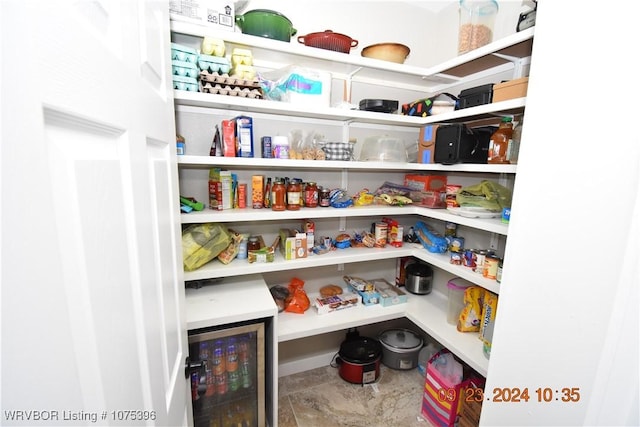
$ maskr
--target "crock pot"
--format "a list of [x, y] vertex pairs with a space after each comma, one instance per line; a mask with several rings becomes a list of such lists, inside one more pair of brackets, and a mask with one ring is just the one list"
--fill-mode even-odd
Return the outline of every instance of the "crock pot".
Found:
[[422, 263], [416, 262], [407, 266], [405, 270], [405, 286], [406, 290], [414, 294], [422, 294], [420, 295], [429, 294], [432, 290], [432, 281], [433, 271], [431, 267]]
[[382, 347], [382, 363], [390, 368], [400, 370], [408, 370], [418, 367], [418, 359], [419, 353], [423, 345], [423, 340], [420, 335], [408, 329], [391, 329], [382, 332], [378, 337]]
[[376, 339], [365, 337], [360, 337], [342, 342], [339, 352], [339, 356], [336, 360], [339, 366], [339, 374], [341, 378], [348, 382], [356, 384], [366, 384], [375, 382], [379, 376], [380, 370], [380, 362], [382, 355], [382, 348], [380, 342]]

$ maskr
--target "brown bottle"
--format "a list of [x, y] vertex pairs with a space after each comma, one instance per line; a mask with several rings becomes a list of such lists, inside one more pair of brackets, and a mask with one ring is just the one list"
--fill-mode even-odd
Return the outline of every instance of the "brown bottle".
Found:
[[509, 164], [508, 151], [509, 145], [512, 138], [513, 128], [512, 117], [503, 117], [500, 124], [499, 128], [494, 132], [490, 138], [487, 161], [491, 164]]

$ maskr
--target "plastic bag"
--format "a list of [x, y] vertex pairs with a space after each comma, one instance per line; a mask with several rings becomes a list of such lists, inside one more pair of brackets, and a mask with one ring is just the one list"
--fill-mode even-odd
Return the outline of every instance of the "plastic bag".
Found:
[[215, 223], [205, 223], [203, 224], [194, 224], [183, 230], [182, 237], [183, 260], [185, 271], [192, 271], [200, 267], [213, 259], [221, 253], [231, 242], [231, 237], [227, 229], [224, 225]]
[[428, 225], [418, 220], [414, 228], [414, 231], [418, 239], [429, 252], [436, 253], [445, 253], [448, 249], [448, 243], [445, 238]]
[[501, 212], [504, 207], [511, 207], [512, 191], [505, 187], [495, 182], [487, 180], [484, 180], [479, 183], [474, 185], [461, 188], [456, 195], [456, 202], [462, 207], [478, 207], [494, 211]]
[[464, 301], [465, 305], [460, 314], [457, 324], [457, 330], [461, 332], [475, 332], [480, 331], [480, 325], [482, 317], [482, 312], [484, 292], [483, 288], [476, 286], [471, 286], [464, 291]]
[[289, 295], [285, 302], [285, 311], [294, 313], [303, 314], [310, 306], [310, 301], [306, 292], [303, 288], [305, 282], [298, 278], [292, 278], [288, 286]]
[[230, 236], [232, 241], [224, 250], [219, 253], [217, 257], [219, 261], [226, 265], [230, 263], [233, 259], [237, 257], [240, 249], [240, 244], [243, 238], [248, 239], [248, 234], [241, 234], [229, 229]]

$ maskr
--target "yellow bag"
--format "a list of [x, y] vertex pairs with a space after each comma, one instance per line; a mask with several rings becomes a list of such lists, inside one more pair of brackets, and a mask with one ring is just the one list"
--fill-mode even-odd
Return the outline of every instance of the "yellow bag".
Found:
[[185, 271], [192, 271], [199, 268], [213, 259], [231, 243], [231, 237], [227, 229], [224, 225], [215, 223], [207, 223], [203, 224], [194, 224], [183, 230], [182, 237], [183, 260]]

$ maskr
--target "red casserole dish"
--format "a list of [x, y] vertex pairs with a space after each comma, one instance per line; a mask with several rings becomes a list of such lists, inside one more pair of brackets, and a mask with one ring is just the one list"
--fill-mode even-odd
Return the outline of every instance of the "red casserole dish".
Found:
[[346, 35], [334, 32], [330, 30], [326, 30], [322, 32], [311, 33], [304, 36], [298, 36], [297, 41], [307, 46], [345, 53], [349, 53], [351, 48], [358, 46], [358, 40], [355, 40]]

